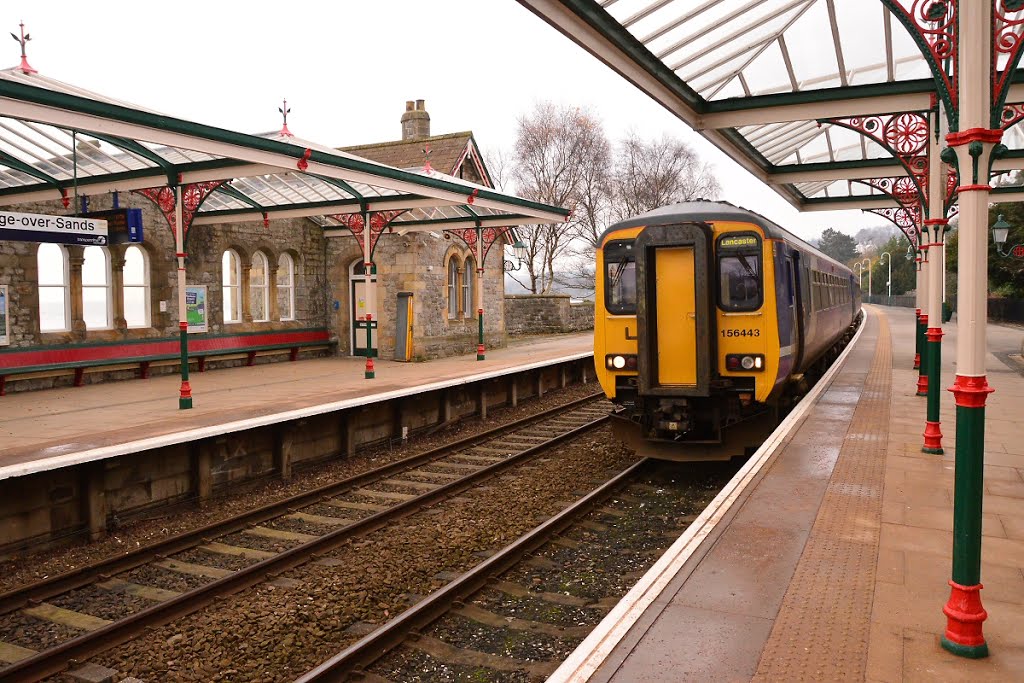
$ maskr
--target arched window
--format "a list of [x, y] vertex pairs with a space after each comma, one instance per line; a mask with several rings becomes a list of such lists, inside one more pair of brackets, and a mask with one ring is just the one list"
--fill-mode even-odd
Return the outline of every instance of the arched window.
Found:
[[269, 321], [269, 285], [268, 260], [262, 252], [257, 251], [253, 254], [249, 278], [250, 294], [250, 308], [253, 321]]
[[223, 308], [223, 323], [236, 323], [241, 321], [241, 308], [240, 285], [241, 278], [240, 267], [240, 260], [238, 254], [232, 250], [228, 250], [223, 253], [222, 260], [222, 286]]
[[462, 312], [464, 317], [470, 318], [474, 317], [475, 305], [475, 290], [476, 282], [475, 263], [472, 257], [467, 257], [464, 263], [462, 283]]
[[142, 328], [151, 326], [150, 282], [148, 258], [142, 248], [134, 245], [128, 247], [125, 253], [125, 261], [123, 273], [123, 291], [124, 317], [129, 328]]
[[40, 245], [37, 254], [39, 305], [39, 326], [41, 332], [64, 331], [69, 329], [70, 312], [68, 252], [61, 245], [45, 243]]
[[447, 272], [448, 282], [447, 288], [448, 316], [451, 320], [459, 316], [459, 310], [460, 282], [458, 266], [458, 259], [453, 257], [449, 259]]
[[276, 279], [277, 299], [279, 316], [282, 321], [295, 320], [294, 292], [294, 261], [288, 253], [282, 253], [279, 258]]
[[89, 246], [83, 249], [82, 284], [82, 292], [83, 304], [82, 313], [87, 329], [109, 329], [111, 325], [111, 273], [109, 253], [105, 247]]

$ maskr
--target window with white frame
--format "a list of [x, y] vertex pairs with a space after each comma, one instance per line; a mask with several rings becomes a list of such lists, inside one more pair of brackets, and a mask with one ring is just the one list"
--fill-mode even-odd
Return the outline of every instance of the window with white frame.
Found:
[[56, 244], [45, 243], [40, 245], [37, 254], [38, 287], [39, 299], [39, 327], [41, 332], [65, 331], [69, 329], [70, 309], [69, 266], [68, 253], [64, 247]]
[[467, 257], [464, 263], [462, 282], [462, 291], [463, 295], [462, 308], [462, 312], [464, 317], [470, 318], [474, 317], [474, 297], [475, 293], [474, 289], [476, 280], [475, 275], [475, 265], [472, 257]]
[[250, 295], [250, 309], [253, 321], [269, 321], [269, 283], [268, 260], [262, 252], [258, 251], [253, 254], [249, 277]]
[[240, 260], [238, 254], [232, 250], [228, 250], [223, 253], [222, 260], [222, 283], [223, 323], [236, 323], [241, 321], [241, 292], [240, 287], [241, 275]]
[[151, 327], [150, 279], [148, 258], [144, 250], [136, 245], [128, 246], [125, 255], [125, 260], [123, 272], [123, 291], [124, 317], [129, 328], [142, 328]]
[[279, 258], [276, 279], [276, 292], [279, 316], [282, 321], [295, 320], [295, 315], [294, 283], [295, 275], [294, 259], [288, 253], [282, 253]]
[[459, 264], [458, 259], [453, 256], [448, 262], [447, 274], [448, 280], [447, 290], [448, 310], [448, 318], [454, 319], [459, 317], [459, 301], [460, 291]]
[[111, 329], [111, 305], [112, 299], [110, 254], [105, 247], [89, 246], [83, 249], [82, 282], [82, 316], [87, 329]]

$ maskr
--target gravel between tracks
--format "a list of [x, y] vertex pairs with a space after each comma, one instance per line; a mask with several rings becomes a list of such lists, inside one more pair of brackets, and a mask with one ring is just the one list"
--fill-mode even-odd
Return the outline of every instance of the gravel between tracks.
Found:
[[383, 465], [534, 414], [594, 393], [600, 386], [593, 383], [586, 385], [572, 385], [564, 389], [548, 391], [540, 400], [527, 399], [515, 408], [490, 408], [486, 422], [470, 416], [452, 426], [429, 435], [414, 435], [406, 445], [392, 447], [382, 446], [360, 450], [355, 457], [323, 462], [309, 468], [296, 470], [293, 479], [287, 482], [275, 479], [249, 483], [216, 493], [215, 498], [201, 508], [193, 504], [169, 508], [147, 519], [128, 520], [102, 540], [92, 544], [27, 552], [0, 561], [0, 574], [4, 577], [3, 590], [8, 590], [109, 557], [125, 553], [168, 536], [196, 528]]
[[560, 446], [557, 455], [492, 480], [486, 491], [475, 489], [422, 514], [416, 514], [330, 554], [337, 564], [310, 563], [284, 575], [300, 582], [294, 589], [264, 585], [242, 592], [218, 606], [162, 628], [93, 660], [148, 681], [288, 681], [359, 637], [344, 630], [357, 621], [380, 624], [406, 608], [410, 594], [424, 595], [444, 584], [439, 572], [462, 572], [481, 561], [474, 553], [497, 550], [535, 526], [538, 518], [553, 514], [580, 488], [598, 484], [608, 470], [620, 470], [635, 458], [612, 439], [607, 426]]

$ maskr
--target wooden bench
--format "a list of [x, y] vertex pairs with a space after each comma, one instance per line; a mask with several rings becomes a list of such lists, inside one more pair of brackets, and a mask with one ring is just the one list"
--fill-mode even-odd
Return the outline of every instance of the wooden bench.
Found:
[[[180, 364], [180, 342], [178, 338], [157, 338], [108, 343], [81, 343], [0, 350], [0, 396], [5, 395], [7, 379], [18, 380], [74, 375], [74, 386], [83, 386], [85, 373], [124, 370], [138, 370], [140, 379], [147, 379], [152, 368]], [[326, 329], [318, 328], [224, 335], [190, 334], [188, 341], [188, 355], [190, 363], [195, 362], [199, 371], [205, 372], [207, 360], [213, 358], [220, 360], [245, 359], [248, 366], [254, 365], [257, 356], [288, 354], [291, 361], [297, 360], [301, 351], [333, 349], [335, 345]]]

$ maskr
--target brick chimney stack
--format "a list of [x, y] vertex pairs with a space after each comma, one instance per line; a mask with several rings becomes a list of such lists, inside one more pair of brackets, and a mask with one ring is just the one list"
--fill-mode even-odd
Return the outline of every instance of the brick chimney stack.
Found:
[[428, 137], [430, 136], [430, 119], [429, 115], [425, 109], [425, 100], [420, 99], [415, 101], [410, 100], [406, 102], [406, 110], [401, 117], [402, 133], [402, 141]]

